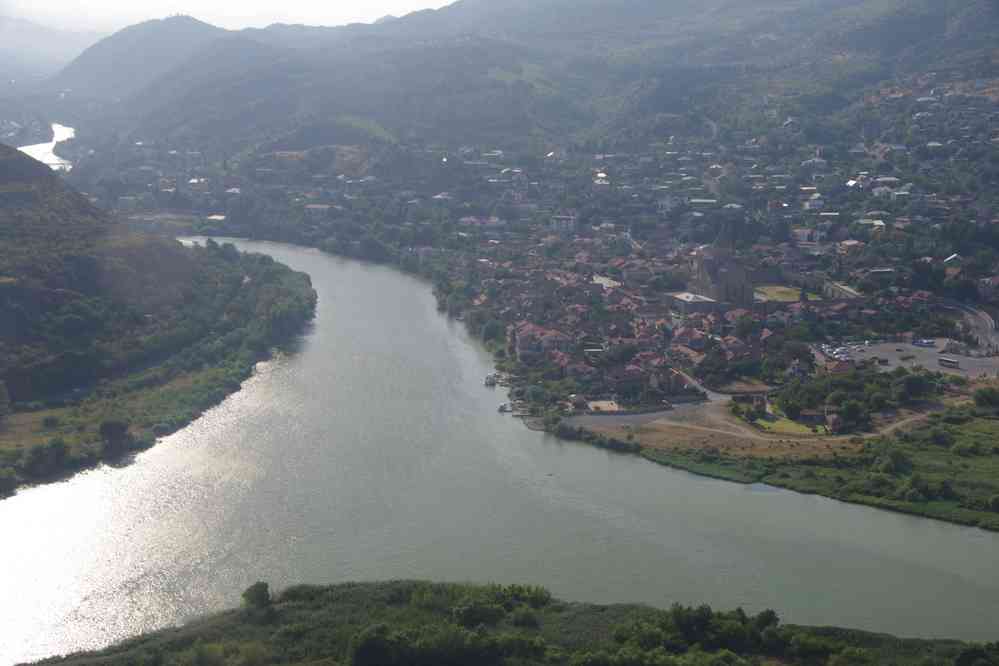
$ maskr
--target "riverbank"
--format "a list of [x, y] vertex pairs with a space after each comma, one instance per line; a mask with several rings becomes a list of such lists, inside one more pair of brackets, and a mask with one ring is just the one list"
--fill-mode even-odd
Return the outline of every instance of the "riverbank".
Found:
[[293, 350], [260, 367], [239, 393], [123, 466], [104, 466], [60, 483], [27, 489], [0, 504], [0, 523], [17, 536], [0, 554], [0, 570], [7, 572], [8, 602], [0, 605], [0, 664], [97, 649], [239, 604], [239, 592], [260, 579], [282, 588], [299, 582], [412, 579], [540, 584], [570, 601], [600, 603], [638, 602], [663, 609], [678, 601], [758, 612], [776, 607], [794, 624], [847, 627], [908, 637], [994, 641], [999, 604], [999, 582], [992, 574], [999, 535], [764, 487], [722, 483], [532, 432], [521, 421], [495, 412], [504, 396], [481, 386], [493, 358], [456, 321], [440, 316], [426, 283], [391, 269], [280, 244], [235, 242], [238, 249], [267, 255], [312, 277], [320, 298], [315, 321]]
[[[683, 405], [658, 421], [655, 414], [619, 419], [605, 415], [579, 428], [542, 404], [532, 405], [533, 417], [524, 421], [527, 428], [610, 451], [638, 455], [650, 461], [702, 476], [739, 484], [765, 484], [810, 495], [999, 532], [999, 511], [993, 511], [993, 495], [999, 499], [999, 456], [991, 454], [991, 446], [982, 445], [976, 458], [985, 465], [971, 466], [960, 441], [945, 453], [939, 446], [902, 444], [902, 455], [914, 458], [917, 464], [886, 475], [878, 469], [896, 440], [895, 428], [885, 429], [889, 439], [845, 437], [800, 437], [784, 434], [768, 434], [748, 426], [727, 432], [714, 421], [702, 425], [684, 426], [683, 421], [699, 421], [727, 407], [725, 398], [717, 394], [709, 394], [712, 399], [700, 405]], [[487, 347], [494, 356], [495, 369], [520, 378], [510, 389], [515, 397], [525, 398], [533, 377], [517, 373], [502, 344], [490, 339], [466, 318], [458, 316], [470, 334]], [[440, 310], [453, 315], [447, 293], [435, 285], [433, 266], [420, 263], [389, 262], [392, 266], [430, 283]], [[315, 248], [336, 256], [372, 261], [355, 255], [338, 255], [329, 248]], [[954, 489], [966, 489], [966, 497], [958, 498]]]
[[295, 340], [315, 313], [316, 296], [308, 277], [264, 258], [236, 254], [233, 247], [198, 250], [199, 260], [218, 269], [213, 275], [219, 282], [204, 295], [214, 301], [210, 309], [194, 308], [179, 318], [174, 327], [159, 331], [157, 341], [123, 340], [135, 363], [121, 362], [120, 370], [76, 390], [14, 405], [14, 412], [0, 424], [0, 498], [23, 486], [55, 481], [104, 463], [119, 462], [180, 430], [237, 391], [252, 376], [256, 364]]
[[733, 666], [767, 663], [794, 665], [872, 664], [901, 666], [915, 663], [999, 665], [999, 645], [980, 646], [952, 641], [903, 640], [889, 636], [839, 629], [784, 625], [773, 610], [750, 616], [741, 611], [721, 612], [706, 607], [659, 610], [637, 605], [602, 606], [559, 601], [543, 588], [526, 586], [484, 586], [414, 582], [343, 584], [331, 587], [297, 586], [275, 595], [261, 582], [243, 592], [243, 608], [215, 615], [175, 629], [143, 636], [101, 652], [40, 662], [73, 666], [99, 662], [108, 666], [141, 663], [228, 663], [353, 664], [357, 666], [434, 666], [445, 664], [541, 665], [658, 664], [677, 666], [705, 666], [724, 663]]
[[999, 532], [999, 464], [999, 422], [991, 409], [979, 409], [967, 401], [955, 403], [938, 412], [907, 417], [875, 434], [854, 437], [777, 435], [756, 429], [730, 415], [722, 404], [708, 406], [699, 411], [630, 423], [586, 423], [586, 429], [604, 440], [629, 442], [635, 453], [659, 464], [705, 476], [743, 484], [763, 484], [851, 503]]

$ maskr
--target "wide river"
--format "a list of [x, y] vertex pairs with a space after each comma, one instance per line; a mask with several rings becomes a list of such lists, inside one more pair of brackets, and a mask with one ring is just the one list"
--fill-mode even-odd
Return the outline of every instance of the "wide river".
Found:
[[311, 275], [321, 298], [317, 320], [294, 353], [263, 365], [241, 392], [125, 467], [97, 469], [62, 483], [30, 489], [0, 503], [0, 665], [99, 646], [239, 603], [241, 590], [259, 579], [282, 585], [399, 578], [538, 583], [566, 599], [599, 602], [635, 601], [666, 607], [674, 601], [756, 611], [773, 606], [787, 621], [846, 626], [913, 636], [995, 640], [999, 635], [999, 535], [762, 487], [750, 487], [702, 478], [528, 431], [520, 422], [496, 412], [504, 394], [482, 387], [491, 359], [461, 328], [438, 313], [428, 285], [393, 270], [333, 258], [312, 250], [242, 241], [241, 248], [262, 252]]

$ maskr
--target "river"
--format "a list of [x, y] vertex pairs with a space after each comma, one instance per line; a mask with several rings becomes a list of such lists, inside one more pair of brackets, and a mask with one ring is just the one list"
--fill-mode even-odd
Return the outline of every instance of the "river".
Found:
[[316, 322], [293, 353], [264, 364], [241, 392], [127, 466], [98, 468], [57, 484], [30, 489], [0, 503], [0, 664], [100, 646], [239, 603], [241, 590], [259, 579], [274, 585], [400, 578], [541, 583], [563, 598], [596, 602], [707, 603], [720, 608], [777, 609], [788, 622], [855, 627], [913, 636], [993, 640], [999, 636], [999, 535], [765, 487], [748, 487], [699, 477], [529, 431], [520, 422], [496, 412], [505, 395], [482, 387], [491, 359], [458, 325], [438, 314], [428, 285], [388, 268], [341, 260], [308, 249], [241, 241], [242, 249], [261, 251], [311, 275], [321, 298]]
[[19, 150], [36, 160], [43, 163], [57, 171], [71, 171], [72, 163], [56, 155], [54, 151], [57, 144], [75, 138], [75, 129], [57, 124], [52, 124], [53, 140], [47, 143], [21, 147]]

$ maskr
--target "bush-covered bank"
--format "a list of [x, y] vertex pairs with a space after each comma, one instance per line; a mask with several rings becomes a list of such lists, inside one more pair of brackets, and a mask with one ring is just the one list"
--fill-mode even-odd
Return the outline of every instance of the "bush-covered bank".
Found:
[[290, 342], [313, 317], [317, 298], [307, 275], [294, 272], [266, 256], [241, 254], [231, 245], [220, 246], [210, 241], [206, 247], [184, 250], [191, 255], [200, 289], [186, 297], [177, 316], [182, 329], [162, 331], [163, 338], [135, 341], [137, 350], [153, 346], [158, 352], [137, 367], [118, 372], [77, 393], [59, 394], [47, 399], [14, 405], [14, 410], [0, 427], [0, 494], [13, 492], [20, 484], [51, 480], [151, 446], [156, 438], [174, 433], [239, 389], [242, 382], [251, 376], [256, 362], [268, 356], [273, 348]]
[[175, 431], [237, 389], [272, 346], [290, 341], [313, 315], [317, 298], [308, 278], [262, 256], [241, 255], [232, 245], [186, 248], [172, 239], [158, 238], [123, 227], [70, 188], [46, 166], [9, 147], [0, 146], [0, 497], [23, 483], [45, 481], [151, 445], [155, 438]]
[[267, 585], [261, 582], [245, 591], [243, 607], [174, 629], [137, 638], [103, 652], [50, 660], [43, 663], [124, 665], [349, 664], [363, 666], [565, 665], [570, 666], [752, 666], [766, 664], [822, 666], [991, 666], [999, 664], [999, 645], [978, 646], [952, 641], [907, 640], [849, 630], [784, 625], [773, 610], [750, 616], [741, 610], [730, 612], [675, 606], [668, 611], [629, 605], [602, 606], [560, 602], [542, 588], [523, 586], [482, 586], [412, 582], [393, 582], [322, 587], [299, 586], [272, 596]]

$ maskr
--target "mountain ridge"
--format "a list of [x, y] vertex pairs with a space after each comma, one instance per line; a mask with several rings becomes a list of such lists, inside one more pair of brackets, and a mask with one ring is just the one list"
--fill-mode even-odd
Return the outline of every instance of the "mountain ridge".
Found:
[[213, 40], [225, 35], [227, 31], [187, 16], [178, 16], [139, 23], [124, 29], [90, 47], [52, 79], [48, 83], [48, 88], [56, 90], [86, 90], [86, 96], [120, 98], [126, 97], [146, 86], [148, 82], [166, 74], [178, 64]]
[[[838, 87], [850, 97], [872, 83], [927, 68], [980, 60], [991, 50], [999, 23], [999, 4], [994, 0], [844, 0], [764, 0], [751, 6], [731, 0], [677, 0], [667, 3], [651, 0], [545, 0], [541, 2], [462, 0], [440, 9], [421, 11], [384, 23], [330, 27], [275, 25], [262, 29], [227, 32], [187, 17], [136, 25], [91, 48], [57, 77], [60, 87], [72, 87], [73, 81], [102, 81], [80, 95], [100, 101], [88, 118], [112, 131], [226, 146], [289, 131], [305, 117], [357, 115], [377, 123], [396, 135], [434, 142], [490, 142], [506, 135], [525, 142], [530, 135], [560, 142], [631, 122], [644, 123], [665, 107], [721, 80], [758, 77]], [[196, 35], [171, 49], [169, 58], [158, 57], [158, 48], [173, 32]], [[220, 43], [239, 44], [247, 62], [240, 65]], [[111, 62], [150, 63], [139, 70]], [[134, 40], [138, 34], [159, 33], [154, 39]]]

